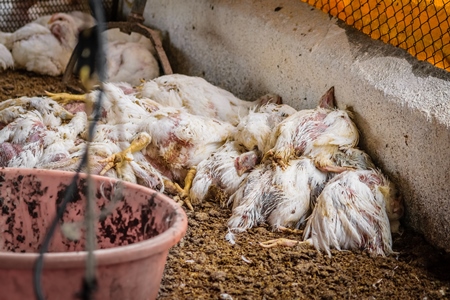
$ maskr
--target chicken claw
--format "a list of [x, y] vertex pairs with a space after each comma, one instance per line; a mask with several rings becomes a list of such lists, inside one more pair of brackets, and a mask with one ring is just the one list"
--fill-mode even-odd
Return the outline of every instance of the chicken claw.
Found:
[[[271, 248], [280, 246], [293, 247], [299, 245], [308, 245], [312, 244], [308, 241], [310, 240], [305, 241], [301, 241], [284, 238], [278, 238], [280, 239], [275, 239], [264, 242], [260, 242], [259, 245], [265, 248]], [[303, 230], [296, 229], [292, 229], [282, 226], [278, 226], [278, 230], [285, 233], [302, 234], [303, 234]]]
[[47, 91], [45, 91], [46, 95], [55, 101], [61, 104], [67, 104], [71, 102], [76, 101], [86, 102], [87, 98], [86, 99], [86, 94], [79, 95], [75, 95], [67, 93], [51, 93]]
[[189, 196], [190, 190], [192, 186], [192, 183], [197, 171], [196, 167], [191, 167], [186, 176], [184, 182], [184, 186], [182, 194], [180, 196], [184, 198]]
[[108, 171], [113, 168], [116, 168], [117, 173], [121, 176], [121, 169], [124, 165], [125, 162], [129, 162], [133, 160], [134, 159], [126, 155], [131, 152], [126, 152], [125, 150], [118, 153], [116, 153], [112, 155], [105, 159], [98, 161], [102, 163], [107, 161], [107, 165], [101, 170], [100, 175], [103, 175]]
[[189, 210], [194, 211], [192, 204], [190, 200], [186, 195], [187, 195], [185, 189], [181, 188], [179, 184], [165, 178], [164, 183], [165, 188], [167, 191], [171, 191], [171, 193], [176, 193], [177, 195], [173, 197], [173, 201], [174, 200], [178, 203], [182, 204], [186, 204]]
[[178, 193], [178, 197], [180, 200], [180, 202], [184, 202], [188, 208], [192, 211], [194, 211], [192, 204], [189, 197], [190, 191], [194, 177], [195, 177], [197, 171], [195, 167], [191, 167], [186, 176], [184, 182], [184, 188], [181, 188], [179, 184], [166, 179], [165, 181], [164, 179], [164, 186], [170, 190], [174, 191], [174, 192]]
[[270, 240], [268, 241], [258, 243], [261, 244], [259, 245], [265, 248], [271, 248], [280, 246], [293, 247], [303, 242], [300, 241], [283, 238], [279, 238], [279, 239]]
[[335, 153], [338, 151], [324, 148], [323, 152], [316, 155], [314, 159], [314, 163], [318, 169], [324, 172], [341, 173], [345, 171], [351, 170], [355, 170], [355, 167], [349, 166], [341, 166], [336, 163], [337, 162], [332, 161], [327, 153]]
[[100, 173], [100, 175], [103, 175], [112, 168], [115, 168], [120, 177], [122, 173], [121, 169], [125, 164], [125, 163], [133, 160], [133, 158], [127, 155], [140, 151], [146, 147], [151, 141], [151, 137], [147, 133], [141, 132], [131, 143], [129, 147], [122, 151], [114, 154], [105, 159], [98, 161], [101, 162], [107, 162], [107, 164]]

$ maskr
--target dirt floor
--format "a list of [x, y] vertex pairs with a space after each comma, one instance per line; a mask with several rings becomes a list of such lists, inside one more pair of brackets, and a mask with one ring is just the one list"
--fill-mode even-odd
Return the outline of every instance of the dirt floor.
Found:
[[[170, 251], [158, 298], [163, 299], [344, 299], [450, 299], [450, 256], [433, 248], [418, 234], [406, 230], [402, 236], [394, 236], [394, 249], [398, 254], [388, 257], [370, 257], [366, 252], [332, 251], [332, 258], [321, 254], [315, 250], [301, 247], [265, 249], [259, 246], [258, 242], [281, 237], [296, 238], [296, 235], [272, 232], [265, 226], [254, 228], [246, 233], [235, 235], [236, 242], [233, 246], [225, 238], [227, 231], [226, 223], [230, 213], [230, 208], [223, 208], [216, 202], [206, 202], [196, 208], [195, 212], [188, 211], [189, 225], [187, 233], [183, 240]], [[43, 95], [45, 90], [53, 92], [71, 91], [62, 84], [60, 77], [39, 76], [24, 72], [8, 71], [0, 75], [0, 101], [24, 95], [30, 96]]]
[[75, 92], [77, 91], [70, 87], [74, 87], [81, 91], [81, 86], [75, 77], [71, 77], [69, 83], [69, 88], [64, 84], [62, 82], [62, 77], [57, 77], [38, 75], [32, 72], [8, 70], [0, 74], [0, 101], [23, 96], [41, 96], [45, 95], [45, 91], [54, 92]]

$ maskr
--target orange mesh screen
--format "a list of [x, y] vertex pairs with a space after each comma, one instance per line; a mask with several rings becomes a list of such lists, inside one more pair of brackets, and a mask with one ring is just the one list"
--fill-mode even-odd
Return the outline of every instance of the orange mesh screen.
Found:
[[449, 27], [450, 1], [446, 0], [353, 0], [300, 0], [340, 19], [371, 37], [404, 49], [420, 60], [429, 62], [437, 67], [450, 71], [450, 42]]

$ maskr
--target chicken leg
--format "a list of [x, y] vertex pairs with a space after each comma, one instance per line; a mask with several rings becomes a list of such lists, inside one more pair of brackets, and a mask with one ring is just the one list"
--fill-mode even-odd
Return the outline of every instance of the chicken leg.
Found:
[[[278, 238], [280, 239], [275, 239], [259, 243], [261, 247], [267, 248], [271, 248], [280, 246], [293, 247], [297, 245], [312, 245], [312, 244], [309, 240], [305, 241], [302, 241], [284, 238]], [[279, 231], [287, 233], [299, 234], [303, 234], [303, 230], [297, 229], [291, 229], [283, 226], [279, 226], [278, 229]]]
[[47, 91], [45, 91], [46, 95], [55, 101], [63, 105], [76, 101], [87, 102], [87, 94], [76, 95], [67, 93], [51, 93]]
[[142, 131], [131, 143], [129, 147], [122, 151], [114, 154], [103, 160], [98, 161], [101, 162], [107, 162], [107, 164], [100, 173], [100, 175], [104, 175], [106, 172], [114, 167], [121, 178], [122, 174], [121, 168], [123, 168], [126, 162], [129, 162], [133, 160], [133, 158], [127, 155], [143, 150], [151, 141], [150, 135]]
[[305, 241], [301, 241], [283, 238], [278, 239], [271, 240], [267, 241], [258, 243], [263, 247], [266, 248], [272, 248], [280, 246], [291, 247], [297, 246], [297, 245], [301, 246], [305, 246], [308, 247], [313, 246], [312, 241], [309, 239]]
[[261, 246], [265, 248], [271, 248], [280, 246], [293, 247], [303, 242], [301, 242], [301, 241], [283, 238], [278, 238], [280, 239], [275, 239], [259, 243], [260, 245]]
[[196, 174], [196, 167], [191, 167], [186, 176], [184, 182], [184, 186], [182, 189], [178, 183], [175, 183], [167, 179], [164, 180], [164, 183], [165, 187], [175, 191], [181, 199], [191, 211], [194, 211], [189, 195], [193, 180]]

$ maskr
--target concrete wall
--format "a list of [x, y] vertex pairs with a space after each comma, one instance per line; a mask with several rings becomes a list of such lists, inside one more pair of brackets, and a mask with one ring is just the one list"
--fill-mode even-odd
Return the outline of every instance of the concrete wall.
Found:
[[165, 37], [165, 46], [176, 72], [205, 77], [209, 81], [231, 91], [242, 98], [252, 100], [265, 93], [272, 92], [280, 94], [284, 102], [298, 109], [315, 107], [320, 96], [331, 86], [335, 86], [337, 100], [340, 107], [351, 106], [362, 135], [361, 145], [400, 188], [405, 201], [406, 211], [405, 224], [424, 234], [429, 241], [436, 246], [450, 251], [450, 74], [423, 62], [418, 62], [404, 51], [371, 39], [323, 13], [297, 0], [243, 0], [239, 1], [223, 0], [148, 0], [144, 16], [146, 25], [161, 30]]

